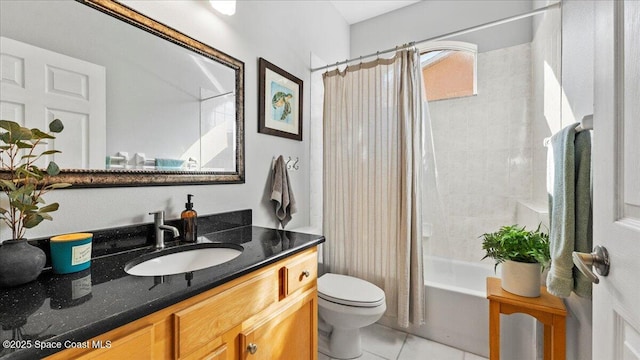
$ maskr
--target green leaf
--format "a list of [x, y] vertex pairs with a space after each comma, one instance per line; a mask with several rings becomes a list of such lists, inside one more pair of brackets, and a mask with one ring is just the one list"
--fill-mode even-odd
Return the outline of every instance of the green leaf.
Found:
[[32, 128], [31, 130], [33, 135], [33, 138], [36, 139], [55, 139], [55, 137], [40, 130], [36, 128]]
[[54, 184], [50, 184], [45, 187], [46, 190], [56, 189], [60, 189], [65, 188], [72, 186], [72, 184], [68, 183], [52, 183]]
[[17, 123], [13, 121], [5, 120], [0, 120], [0, 128], [6, 129], [7, 131], [12, 132], [20, 128], [20, 125]]
[[25, 228], [32, 228], [36, 226], [44, 220], [44, 217], [40, 214], [35, 213], [31, 214], [27, 214], [24, 219], [23, 223]]
[[60, 169], [56, 163], [52, 161], [51, 161], [48, 166], [46, 170], [47, 174], [51, 176], [54, 176], [59, 174], [60, 173]]
[[12, 143], [17, 143], [23, 140], [30, 140], [34, 137], [30, 129], [22, 127], [21, 127], [15, 131], [11, 131], [11, 137]]
[[37, 206], [26, 203], [17, 200], [15, 201], [10, 202], [10, 205], [14, 207], [20, 211], [20, 212], [27, 213], [35, 211], [37, 211]]
[[[9, 132], [5, 132], [0, 135], [0, 140], [6, 144], [12, 144], [11, 137], [11, 133]], [[9, 148], [10, 148], [10, 146], [6, 147]]]
[[20, 167], [14, 171], [19, 178], [32, 178], [38, 180], [42, 180], [43, 176], [42, 172], [37, 169], [28, 169], [25, 167]]
[[40, 215], [44, 220], [48, 220], [51, 221], [54, 219], [47, 213], [40, 213]]
[[42, 152], [41, 155], [48, 155], [52, 154], [61, 153], [61, 151], [55, 150], [49, 150]]
[[33, 145], [22, 141], [17, 141], [16, 144], [19, 149], [29, 149], [33, 148]]
[[26, 196], [27, 194], [31, 194], [35, 189], [34, 185], [30, 183], [26, 185], [23, 181], [22, 183], [16, 183], [16, 190], [9, 193], [10, 198], [15, 199], [22, 196]]
[[1, 179], [0, 180], [0, 185], [3, 190], [6, 189], [10, 189], [8, 190], [14, 191], [16, 190], [16, 186], [15, 185], [12, 181]]
[[59, 204], [57, 203], [53, 203], [49, 205], [43, 207], [38, 210], [39, 213], [44, 213], [57, 211], [59, 207]]
[[49, 128], [51, 132], [56, 133], [60, 133], [64, 128], [62, 121], [58, 119], [55, 119], [49, 124]]

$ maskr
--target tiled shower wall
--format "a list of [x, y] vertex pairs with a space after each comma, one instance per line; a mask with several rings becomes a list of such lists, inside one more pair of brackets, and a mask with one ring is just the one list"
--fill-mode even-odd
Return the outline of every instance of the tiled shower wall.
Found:
[[531, 126], [531, 47], [529, 43], [478, 54], [477, 66], [477, 86], [478, 92], [476, 96], [429, 102], [438, 174], [438, 183], [446, 227], [427, 240], [427, 254], [465, 261], [478, 262], [483, 256], [480, 235], [497, 230], [500, 226], [515, 224], [517, 199], [531, 199], [533, 189], [532, 176], [533, 172]]

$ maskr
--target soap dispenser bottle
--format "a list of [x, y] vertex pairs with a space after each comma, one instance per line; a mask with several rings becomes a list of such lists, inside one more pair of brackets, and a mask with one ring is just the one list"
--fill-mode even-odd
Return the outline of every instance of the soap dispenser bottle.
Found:
[[197, 212], [193, 208], [193, 204], [191, 198], [193, 197], [192, 193], [187, 195], [188, 200], [185, 205], [186, 209], [181, 213], [181, 217], [183, 224], [183, 232], [184, 240], [188, 242], [196, 242], [197, 236]]

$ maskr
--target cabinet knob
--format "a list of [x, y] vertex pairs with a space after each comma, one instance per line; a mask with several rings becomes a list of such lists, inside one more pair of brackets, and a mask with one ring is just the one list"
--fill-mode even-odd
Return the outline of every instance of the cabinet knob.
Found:
[[302, 273], [303, 277], [308, 277], [310, 276], [310, 272], [308, 270], [304, 270]]
[[247, 347], [247, 349], [250, 354], [255, 354], [257, 352], [258, 348], [257, 344], [251, 343], [249, 343]]

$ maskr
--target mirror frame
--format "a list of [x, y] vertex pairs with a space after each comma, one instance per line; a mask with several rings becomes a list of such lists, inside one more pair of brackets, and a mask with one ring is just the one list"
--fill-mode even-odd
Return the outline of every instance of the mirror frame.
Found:
[[230, 68], [235, 71], [236, 109], [236, 135], [235, 139], [236, 155], [236, 170], [231, 172], [193, 171], [168, 171], [125, 169], [106, 170], [92, 169], [63, 169], [60, 174], [51, 178], [51, 182], [64, 182], [73, 184], [71, 188], [139, 186], [174, 185], [245, 183], [244, 151], [244, 62], [243, 62], [201, 42], [113, 0], [75, 0], [80, 3], [91, 7], [113, 17], [217, 62]]

